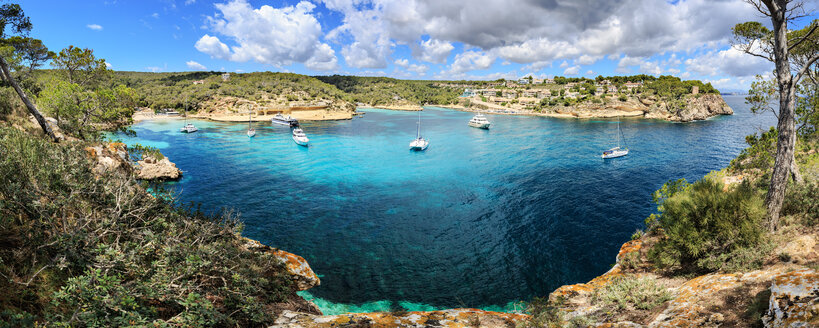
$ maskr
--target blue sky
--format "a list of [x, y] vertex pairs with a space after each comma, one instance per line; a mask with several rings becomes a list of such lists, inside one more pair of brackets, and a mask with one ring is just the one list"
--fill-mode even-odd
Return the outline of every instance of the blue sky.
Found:
[[[97, 56], [106, 59], [114, 70], [149, 71], [177, 71], [210, 70], [235, 72], [276, 71], [315, 75], [340, 74], [386, 76], [409, 79], [482, 79], [515, 78], [530, 75], [541, 77], [640, 74], [667, 74], [708, 81], [723, 90], [746, 90], [755, 74], [768, 74], [774, 68], [769, 63], [730, 48], [731, 27], [740, 22], [764, 19], [742, 0], [694, 0], [666, 2], [659, 0], [542, 0], [482, 0], [460, 1], [434, 0], [323, 0], [301, 1], [279, 0], [96, 0], [82, 1], [31, 0], [19, 2], [35, 26], [30, 36], [43, 40], [55, 52], [70, 45], [94, 49]], [[809, 23], [810, 17], [796, 24]]]

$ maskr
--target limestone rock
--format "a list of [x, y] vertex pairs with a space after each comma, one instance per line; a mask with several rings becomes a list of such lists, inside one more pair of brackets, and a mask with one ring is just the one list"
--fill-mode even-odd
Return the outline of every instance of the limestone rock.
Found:
[[710, 94], [697, 97], [689, 97], [685, 99], [686, 103], [685, 107], [682, 110], [678, 111], [674, 120], [682, 122], [689, 122], [695, 120], [704, 120], [711, 117], [719, 115], [732, 115], [733, 111], [724, 101], [721, 95]]
[[809, 269], [803, 269], [782, 274], [774, 278], [771, 288], [771, 296], [769, 302], [769, 309], [763, 318], [764, 327], [819, 327], [819, 273]]
[[472, 327], [501, 328], [514, 327], [516, 322], [526, 319], [527, 315], [487, 311], [476, 309], [448, 309], [448, 310], [424, 312], [417, 311], [409, 312], [394, 312], [356, 313], [327, 316], [314, 315], [284, 311], [279, 316], [272, 327], [289, 328], [303, 327], [307, 328], [342, 327], [410, 327], [414, 328], [429, 327]]
[[802, 235], [789, 242], [781, 249], [780, 253], [788, 254], [794, 263], [801, 263], [809, 261], [816, 258], [817, 255], [814, 249], [817, 244], [813, 235]]
[[120, 170], [128, 171], [132, 168], [128, 163], [128, 153], [124, 144], [120, 143], [110, 143], [106, 145], [99, 145], [86, 147], [85, 150], [88, 157], [96, 161], [96, 164], [93, 169], [95, 173], [100, 174]]
[[138, 175], [138, 179], [147, 180], [174, 180], [181, 177], [182, 171], [177, 168], [175, 164], [169, 161], [167, 157], [166, 157], [161, 160], [157, 160], [152, 157], [146, 157], [146, 158], [138, 162], [139, 170]]
[[252, 239], [245, 238], [246, 242], [245, 247], [250, 250], [266, 252], [271, 254], [283, 261], [292, 277], [295, 284], [300, 291], [306, 290], [316, 286], [320, 285], [320, 280], [316, 274], [313, 271], [306, 260], [300, 256], [294, 254], [270, 247]]

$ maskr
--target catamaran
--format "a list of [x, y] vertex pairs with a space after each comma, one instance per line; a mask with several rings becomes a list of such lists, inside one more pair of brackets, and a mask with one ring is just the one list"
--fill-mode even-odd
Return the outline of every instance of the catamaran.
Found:
[[180, 127], [180, 132], [187, 133], [192, 133], [198, 131], [198, 130], [192, 123], [188, 123], [187, 120], [187, 116], [186, 112], [187, 110], [187, 103], [186, 101], [186, 106], [184, 110], [185, 125], [181, 128]]
[[274, 124], [284, 125], [292, 127], [298, 127], [299, 125], [299, 121], [294, 118], [290, 116], [285, 116], [281, 114], [276, 114], [270, 121]]
[[[604, 159], [615, 158], [624, 156], [628, 155], [629, 151], [626, 144], [625, 145], [625, 140], [624, 136], [620, 127], [620, 122], [618, 118], [618, 146], [604, 151], [601, 156]], [[621, 148], [621, 138], [622, 140], [622, 144], [623, 148]]]
[[420, 133], [421, 119], [420, 110], [419, 112], [419, 117], [417, 125], [417, 134], [416, 139], [411, 142], [409, 146], [411, 150], [421, 151], [426, 150], [429, 144], [429, 141], [423, 138]]
[[249, 112], [249, 124], [247, 132], [247, 136], [252, 138], [253, 137], [256, 135], [256, 131], [255, 130], [252, 126], [252, 107], [251, 110]]
[[308, 146], [309, 140], [305, 133], [304, 132], [301, 128], [296, 128], [292, 130], [292, 137], [295, 143], [301, 146]]
[[469, 126], [482, 129], [489, 129], [491, 123], [487, 120], [485, 116], [481, 114], [476, 114], [468, 123]]

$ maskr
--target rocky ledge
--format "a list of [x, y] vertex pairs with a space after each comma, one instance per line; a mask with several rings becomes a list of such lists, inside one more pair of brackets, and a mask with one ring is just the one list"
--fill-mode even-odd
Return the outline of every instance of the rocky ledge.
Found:
[[[799, 260], [788, 263], [780, 263], [747, 273], [712, 273], [691, 279], [662, 277], [649, 272], [632, 272], [624, 267], [624, 262], [634, 261], [644, 255], [643, 240], [638, 239], [623, 245], [616, 259], [616, 264], [611, 270], [587, 283], [562, 286], [549, 295], [550, 300], [560, 304], [566, 320], [592, 314], [600, 309], [591, 303], [591, 293], [610, 284], [618, 277], [626, 276], [647, 277], [668, 288], [672, 296], [671, 300], [657, 308], [633, 313], [608, 313], [601, 322], [592, 323], [590, 327], [648, 327], [652, 328], [679, 327], [743, 327], [749, 324], [744, 316], [751, 303], [756, 300], [768, 303], [768, 309], [762, 316], [764, 327], [819, 327], [819, 274], [812, 269], [799, 265]], [[794, 258], [807, 258], [814, 259], [817, 255], [815, 236], [805, 235], [790, 242], [785, 248], [794, 253]], [[634, 266], [633, 262], [627, 265]]]
[[154, 157], [150, 156], [146, 156], [143, 160], [137, 162], [138, 171], [137, 178], [143, 180], [175, 180], [180, 178], [182, 174], [181, 170], [177, 168], [175, 164], [169, 161], [168, 157], [164, 157], [160, 160], [158, 160]]
[[702, 120], [721, 115], [732, 115], [733, 111], [725, 102], [721, 95], [715, 94], [697, 95], [690, 95], [679, 101], [666, 101], [655, 96], [641, 97], [631, 97], [624, 101], [613, 99], [606, 103], [598, 103], [586, 102], [568, 106], [561, 106], [551, 109], [551, 113], [568, 117], [585, 118], [637, 117], [666, 120], [676, 122], [688, 122], [698, 120]]

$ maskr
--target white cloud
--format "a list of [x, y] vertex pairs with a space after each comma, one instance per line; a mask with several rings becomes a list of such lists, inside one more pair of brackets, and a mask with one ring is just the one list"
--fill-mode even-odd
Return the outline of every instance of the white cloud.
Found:
[[559, 66], [560, 68], [564, 68], [569, 67], [569, 63], [567, 61], [563, 61]]
[[456, 55], [453, 62], [450, 66], [449, 71], [452, 73], [462, 73], [474, 70], [481, 70], [488, 69], [496, 59], [492, 55], [473, 50], [470, 50]]
[[587, 76], [590, 76], [594, 74], [594, 71], [590, 70], [589, 69], [586, 73]]
[[100, 31], [104, 28], [100, 25], [96, 24], [88, 24], [87, 27], [88, 28], [92, 30]]
[[398, 66], [403, 68], [408, 71], [414, 72], [420, 75], [424, 75], [429, 68], [429, 67], [425, 65], [415, 64], [410, 64], [408, 60], [406, 59], [399, 59], [394, 62], [396, 66]]
[[154, 19], [158, 19], [159, 18], [159, 14], [155, 12], [156, 13], [154, 13], [150, 16], [154, 18]]
[[154, 66], [148, 66], [150, 67], [145, 67], [146, 70], [153, 72], [159, 72], [163, 71], [163, 68], [158, 67]]
[[582, 55], [576, 60], [575, 61], [576, 64], [583, 65], [592, 65], [603, 57], [602, 55], [594, 56], [586, 55]]
[[191, 61], [193, 60], [186, 62], [187, 67], [194, 70], [207, 70], [207, 68], [203, 65], [195, 61]]
[[110, 69], [112, 68], [112, 64], [108, 63], [110, 62], [105, 62], [106, 68]]
[[687, 70], [704, 76], [727, 75], [737, 77], [741, 77], [752, 76], [769, 72], [774, 68], [772, 63], [761, 58], [746, 54], [732, 47], [721, 51], [711, 51], [699, 56], [687, 59], [685, 63]]
[[572, 66], [567, 68], [566, 68], [563, 73], [565, 75], [569, 75], [569, 76], [578, 74], [580, 70], [580, 66]]
[[196, 49], [215, 58], [241, 62], [253, 61], [280, 67], [297, 62], [304, 63], [306, 67], [315, 70], [328, 70], [337, 68], [337, 61], [334, 50], [328, 45], [320, 41], [322, 34], [320, 23], [312, 13], [315, 5], [304, 0], [295, 5], [280, 8], [264, 5], [256, 9], [245, 0], [232, 0], [232, 1], [215, 5], [219, 13], [207, 18], [209, 27], [214, 32], [225, 37], [236, 45], [230, 47], [217, 37], [206, 34], [195, 45]]
[[423, 61], [435, 63], [442, 63], [446, 62], [447, 58], [451, 52], [455, 48], [451, 43], [434, 39], [430, 39], [428, 40], [420, 42], [421, 53], [417, 58]]

